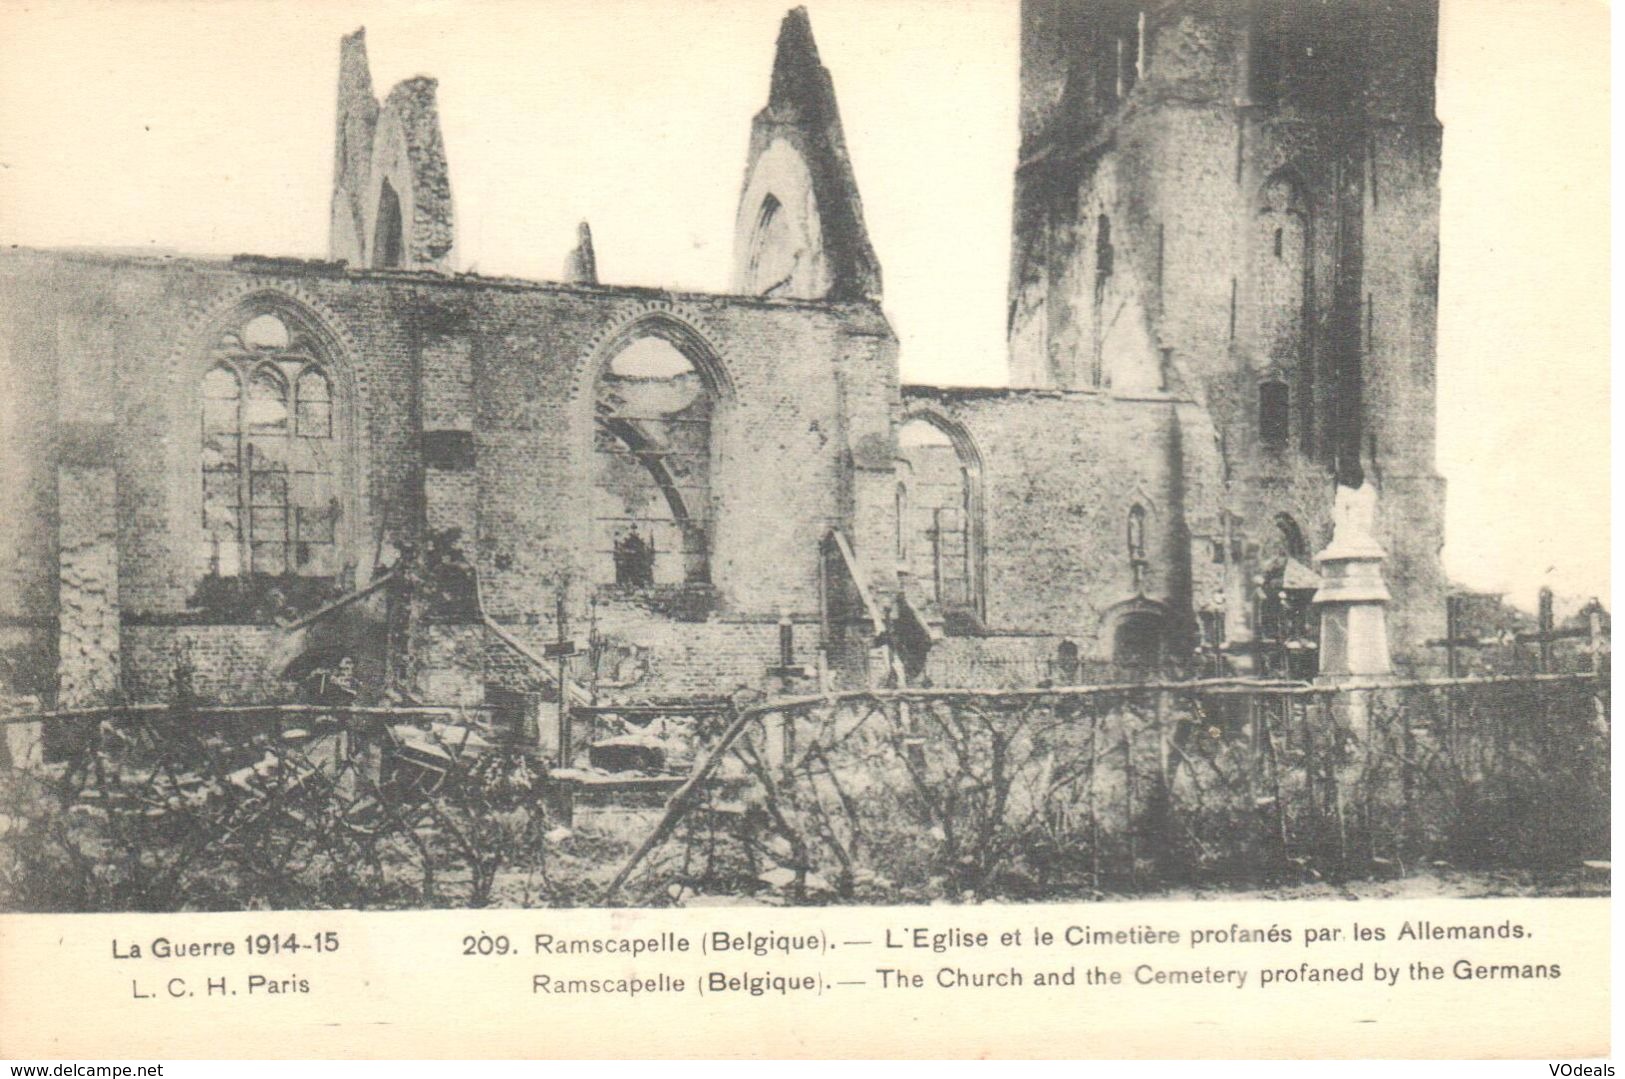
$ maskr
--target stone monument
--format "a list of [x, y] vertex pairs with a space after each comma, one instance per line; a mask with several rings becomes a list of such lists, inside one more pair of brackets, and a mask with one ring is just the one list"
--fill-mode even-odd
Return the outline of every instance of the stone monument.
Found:
[[1381, 574], [1386, 553], [1374, 537], [1377, 493], [1368, 479], [1358, 489], [1339, 485], [1335, 495], [1333, 536], [1328, 546], [1315, 557], [1323, 581], [1313, 600], [1320, 611], [1320, 677], [1333, 679], [1370, 678], [1392, 673], [1386, 626], [1386, 606], [1391, 598]]

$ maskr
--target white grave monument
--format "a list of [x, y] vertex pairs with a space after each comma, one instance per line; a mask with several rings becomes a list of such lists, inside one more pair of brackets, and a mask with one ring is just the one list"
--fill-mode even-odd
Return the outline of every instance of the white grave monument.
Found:
[[1334, 502], [1333, 535], [1329, 545], [1315, 557], [1323, 581], [1313, 600], [1320, 611], [1320, 676], [1333, 679], [1375, 677], [1391, 674], [1385, 609], [1391, 598], [1384, 582], [1381, 569], [1386, 553], [1374, 537], [1377, 493], [1368, 480], [1359, 489], [1338, 486]]

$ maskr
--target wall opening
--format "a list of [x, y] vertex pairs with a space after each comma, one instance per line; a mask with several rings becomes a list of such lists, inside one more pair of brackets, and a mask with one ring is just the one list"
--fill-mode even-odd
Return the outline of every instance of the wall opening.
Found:
[[1303, 561], [1309, 557], [1308, 546], [1302, 529], [1290, 515], [1283, 513], [1276, 515], [1275, 523], [1279, 542], [1283, 554], [1287, 557]]
[[342, 514], [340, 442], [335, 422], [335, 391], [325, 360], [308, 335], [296, 332], [276, 314], [258, 313], [230, 327], [213, 345], [210, 368], [201, 379], [201, 539], [195, 563], [202, 578], [333, 578], [341, 571], [336, 534]]
[[594, 582], [637, 590], [661, 585], [710, 584], [712, 429], [717, 394], [706, 378], [681, 351], [661, 336], [636, 337], [604, 365], [597, 381], [595, 435]]
[[1362, 59], [1368, 50], [1365, 14], [1358, 5], [1334, 3], [1329, 0], [1254, 0], [1250, 36], [1247, 95], [1254, 105], [1286, 104], [1319, 111], [1345, 111], [1359, 106], [1364, 69]]
[[1136, 672], [1148, 673], [1160, 668], [1164, 655], [1163, 619], [1158, 614], [1144, 611], [1126, 613], [1117, 621], [1113, 635], [1113, 661], [1117, 666]]
[[906, 565], [909, 554], [910, 521], [908, 488], [905, 483], [897, 483], [895, 497], [896, 535], [895, 554], [899, 565]]
[[389, 181], [384, 179], [381, 187], [375, 229], [372, 268], [402, 268], [404, 264], [404, 239], [402, 214], [398, 196]]
[[1269, 380], [1259, 384], [1258, 427], [1260, 441], [1265, 447], [1277, 448], [1285, 446], [1290, 438], [1290, 395], [1287, 383], [1277, 380]]
[[1077, 685], [1081, 664], [1080, 648], [1077, 643], [1069, 639], [1063, 639], [1058, 643], [1055, 660], [1056, 671], [1063, 686]]
[[1112, 91], [1117, 99], [1125, 98], [1145, 73], [1147, 60], [1146, 37], [1146, 13], [1139, 9], [1129, 9], [1116, 18], [1111, 43], [1113, 67]]
[[1257, 348], [1263, 361], [1278, 370], [1296, 372], [1300, 388], [1299, 431], [1304, 450], [1312, 453], [1314, 374], [1308, 331], [1313, 322], [1309, 308], [1312, 278], [1310, 252], [1312, 222], [1302, 188], [1289, 174], [1276, 174], [1261, 188], [1255, 224], [1251, 272], [1256, 320]]
[[1309, 566], [1309, 549], [1303, 530], [1292, 516], [1283, 512], [1275, 515], [1272, 531], [1262, 543], [1260, 584], [1256, 600], [1255, 624], [1261, 648], [1263, 674], [1302, 679], [1312, 679], [1317, 671], [1318, 621], [1312, 601], [1321, 581]]
[[917, 417], [905, 423], [899, 433], [899, 452], [908, 463], [911, 478], [900, 524], [899, 554], [904, 571], [925, 587], [928, 596], [946, 612], [959, 612], [981, 618], [985, 615], [981, 582], [982, 546], [980, 463], [963, 431], [957, 439], [931, 418]]

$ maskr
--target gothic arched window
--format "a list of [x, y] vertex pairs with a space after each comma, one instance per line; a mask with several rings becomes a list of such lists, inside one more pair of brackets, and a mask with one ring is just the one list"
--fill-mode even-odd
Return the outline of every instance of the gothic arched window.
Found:
[[212, 364], [202, 379], [201, 468], [203, 537], [198, 555], [200, 572], [211, 577], [332, 577], [338, 573], [337, 530], [340, 514], [340, 466], [333, 413], [333, 385], [316, 348], [276, 315], [264, 313], [248, 317], [221, 335], [211, 353]]
[[611, 358], [600, 374], [597, 388], [595, 443], [596, 468], [597, 582], [629, 588], [710, 583], [711, 431], [717, 396], [709, 381], [679, 349], [661, 336], [638, 337]]
[[946, 611], [966, 612], [982, 618], [984, 602], [981, 585], [982, 543], [980, 476], [980, 462], [962, 429], [954, 435], [930, 418], [918, 417], [905, 422], [899, 432], [899, 453], [908, 462], [910, 481], [906, 500], [900, 500], [900, 552], [903, 564], [916, 580], [926, 583], [930, 596]]

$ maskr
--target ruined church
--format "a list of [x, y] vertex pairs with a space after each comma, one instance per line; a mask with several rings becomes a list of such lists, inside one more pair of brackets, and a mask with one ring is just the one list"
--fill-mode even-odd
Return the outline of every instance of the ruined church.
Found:
[[620, 702], [886, 685], [1065, 685], [1166, 673], [1314, 676], [1318, 636], [1315, 602], [1337, 484], [1375, 490], [1389, 635], [1398, 661], [1420, 663], [1443, 618], [1443, 482], [1433, 468], [1440, 127], [1434, 115], [1435, 0], [1024, 0], [1008, 314], [1008, 387], [905, 385], [835, 92], [804, 8], [784, 16], [766, 102], [751, 124], [728, 293], [682, 293], [603, 282], [586, 225], [556, 282], [461, 273], [454, 200], [432, 78], [412, 78], [377, 96], [361, 30], [341, 41], [328, 258], [165, 258], [11, 248], [0, 253], [0, 669], [4, 690], [68, 708], [125, 701], [294, 699], [306, 671], [351, 663], [363, 696], [451, 705], [575, 699]]

